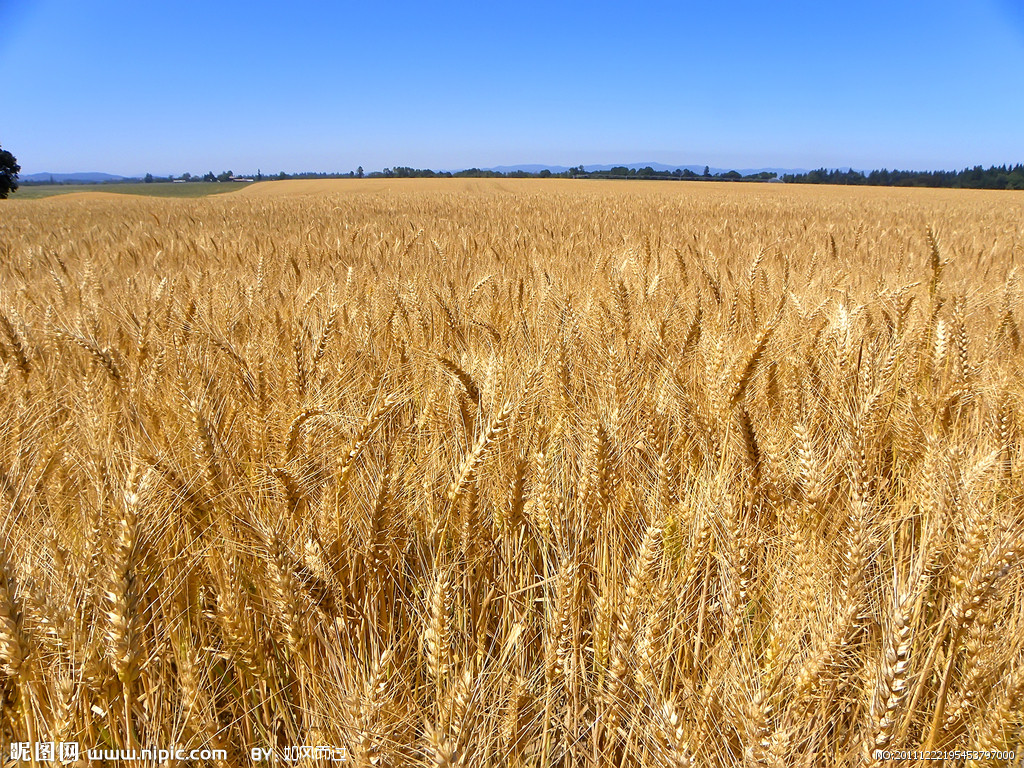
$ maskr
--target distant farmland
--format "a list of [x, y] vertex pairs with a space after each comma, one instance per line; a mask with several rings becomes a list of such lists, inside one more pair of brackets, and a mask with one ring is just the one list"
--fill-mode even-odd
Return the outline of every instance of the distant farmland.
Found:
[[56, 195], [90, 192], [137, 195], [159, 197], [191, 198], [236, 191], [249, 184], [244, 182], [190, 182], [186, 183], [156, 182], [150, 183], [136, 182], [116, 183], [118, 182], [97, 184], [41, 184], [23, 185], [12, 195], [12, 199], [27, 200], [49, 197]]

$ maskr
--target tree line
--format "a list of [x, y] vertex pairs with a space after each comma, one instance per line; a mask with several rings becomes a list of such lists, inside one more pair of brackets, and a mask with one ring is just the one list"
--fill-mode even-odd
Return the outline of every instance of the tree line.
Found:
[[[774, 172], [768, 171], [745, 175], [735, 170], [713, 173], [707, 167], [699, 174], [690, 169], [656, 170], [651, 167], [633, 168], [618, 166], [605, 170], [587, 171], [582, 165], [558, 172], [546, 169], [534, 172], [520, 170], [508, 172], [472, 168], [455, 172], [437, 171], [400, 166], [364, 174], [369, 178], [441, 178], [445, 177], [516, 178], [633, 179], [744, 181], [749, 182], [781, 181], [787, 183], [853, 185], [1003, 189], [1024, 190], [1024, 164], [1010, 165], [992, 166], [986, 169], [981, 165], [957, 171], [918, 171], [882, 169], [866, 172], [849, 169], [832, 169], [822, 168], [802, 173], [785, 174], [780, 177]], [[331, 174], [302, 174], [290, 175], [281, 173], [280, 178], [336, 177]], [[361, 167], [357, 173], [335, 175], [364, 177]]]
[[959, 171], [917, 171], [881, 169], [865, 173], [860, 171], [822, 168], [801, 174], [786, 174], [781, 177], [783, 181], [789, 183], [919, 187], [1001, 189], [1024, 190], [1024, 164], [994, 166], [986, 169], [979, 165]]
[[712, 174], [709, 167], [705, 167], [703, 174], [698, 174], [691, 169], [657, 170], [650, 166], [639, 168], [618, 166], [605, 170], [588, 171], [581, 165], [560, 172], [547, 169], [536, 171], [517, 170], [506, 172], [476, 168], [471, 168], [454, 172], [404, 167], [385, 168], [381, 171], [368, 173], [367, 178], [449, 178], [468, 177], [491, 178], [559, 178], [624, 179], [709, 180], [766, 181], [777, 178], [777, 174], [773, 172], [766, 172], [744, 175], [734, 170]]

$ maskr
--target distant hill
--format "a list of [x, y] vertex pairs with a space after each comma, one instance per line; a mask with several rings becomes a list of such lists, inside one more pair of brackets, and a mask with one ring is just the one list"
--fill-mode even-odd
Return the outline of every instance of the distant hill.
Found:
[[27, 183], [46, 183], [52, 181], [59, 183], [99, 183], [109, 181], [124, 181], [126, 177], [99, 172], [77, 172], [75, 173], [37, 173], [20, 175], [20, 181]]
[[549, 170], [553, 173], [561, 173], [569, 170], [569, 166], [562, 166], [539, 164], [522, 164], [520, 165], [497, 166], [482, 169], [480, 170], [492, 171], [505, 174], [513, 172], [517, 172], [538, 173], [543, 170]]
[[[21, 174], [20, 179], [25, 184], [45, 184], [51, 181], [58, 183], [99, 183], [136, 180], [140, 177], [127, 177], [100, 172], [44, 173]], [[699, 175], [703, 173], [704, 165], [677, 165], [654, 162], [633, 162], [629, 163], [599, 164], [583, 165], [587, 173], [606, 172], [616, 167], [623, 167], [634, 169], [649, 167], [658, 172], [671, 172], [677, 169], [688, 170]], [[555, 174], [564, 173], [570, 170], [570, 166], [539, 164], [518, 164], [489, 167], [481, 170], [503, 173], [523, 172], [534, 174], [547, 170]], [[776, 167], [744, 168], [710, 167], [710, 173], [714, 175], [734, 170], [745, 176], [766, 172], [773, 172], [781, 176], [785, 174], [807, 174], [807, 169], [781, 168]]]

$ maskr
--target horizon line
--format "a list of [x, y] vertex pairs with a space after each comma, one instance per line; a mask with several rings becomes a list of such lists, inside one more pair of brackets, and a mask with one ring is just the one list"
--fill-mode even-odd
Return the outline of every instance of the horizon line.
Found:
[[[363, 171], [364, 175], [379, 174], [396, 169], [410, 169], [417, 172], [454, 173], [476, 170], [487, 172], [513, 172], [519, 169], [530, 168], [539, 171], [547, 169], [562, 172], [581, 167], [587, 172], [591, 168], [607, 170], [618, 166], [632, 169], [660, 166], [665, 169], [680, 170], [708, 168], [711, 172], [748, 171], [773, 171], [806, 173], [812, 171], [835, 171], [869, 173], [873, 171], [928, 173], [944, 173], [1003, 167], [1013, 169], [1024, 162], [983, 165], [978, 164], [946, 168], [922, 168], [887, 166], [861, 168], [850, 165], [822, 165], [799, 167], [790, 167], [766, 165], [750, 166], [711, 166], [706, 163], [675, 164], [657, 161], [623, 163], [581, 163], [574, 165], [547, 163], [508, 163], [488, 166], [471, 165], [455, 168], [435, 168], [396, 164], [377, 169]], [[18, 177], [51, 175], [49, 176], [105, 175], [122, 179], [143, 179], [147, 175], [165, 178], [179, 178], [190, 171], [163, 174], [150, 171], [132, 175], [102, 171], [34, 171], [27, 173], [22, 169]], [[263, 175], [259, 166], [255, 171], [231, 172], [234, 176], [250, 176], [261, 175], [267, 179], [283, 173], [290, 176], [307, 174], [343, 176], [356, 172], [361, 166], [348, 170], [299, 170], [287, 171], [279, 170]]]

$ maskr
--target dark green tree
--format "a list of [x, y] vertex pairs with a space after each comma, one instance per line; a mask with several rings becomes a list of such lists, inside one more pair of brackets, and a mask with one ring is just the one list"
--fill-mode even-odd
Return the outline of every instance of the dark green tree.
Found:
[[358, 166], [356, 170], [356, 177], [360, 179], [364, 177], [364, 170], [362, 166]]
[[0, 199], [6, 199], [11, 192], [15, 191], [19, 188], [18, 178], [21, 168], [18, 164], [15, 157], [11, 152], [4, 150], [0, 146]]
[[147, 173], [144, 178], [144, 182], [147, 183], [153, 183], [154, 179], [153, 175], [151, 173]]

